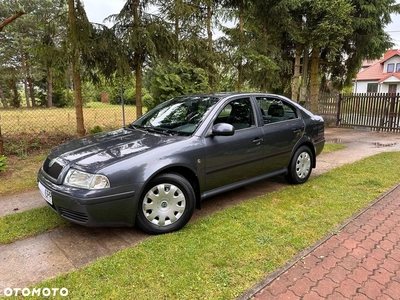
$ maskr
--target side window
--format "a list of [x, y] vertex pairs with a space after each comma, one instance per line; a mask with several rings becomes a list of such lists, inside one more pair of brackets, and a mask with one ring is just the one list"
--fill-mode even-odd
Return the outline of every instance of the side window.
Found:
[[238, 130], [251, 127], [255, 125], [254, 115], [250, 99], [248, 98], [241, 99], [237, 99], [230, 102], [225, 106], [219, 114], [215, 122], [213, 123], [228, 123], [232, 125], [236, 130]]
[[298, 118], [297, 113], [295, 108], [279, 99], [263, 97], [256, 98], [257, 99], [263, 118], [265, 124], [273, 123]]

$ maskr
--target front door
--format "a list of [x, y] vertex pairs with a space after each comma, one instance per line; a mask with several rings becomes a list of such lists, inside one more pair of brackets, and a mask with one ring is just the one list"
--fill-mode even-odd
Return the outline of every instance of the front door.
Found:
[[249, 178], [257, 176], [263, 173], [263, 130], [255, 122], [254, 112], [250, 98], [242, 98], [233, 100], [227, 104], [217, 117], [214, 123], [229, 123], [235, 128], [235, 132], [233, 136], [215, 136], [205, 138], [206, 174], [206, 190], [210, 191], [219, 187], [234, 183]]
[[391, 84], [390, 83], [388, 92], [392, 94], [398, 93], [397, 92], [397, 84]]

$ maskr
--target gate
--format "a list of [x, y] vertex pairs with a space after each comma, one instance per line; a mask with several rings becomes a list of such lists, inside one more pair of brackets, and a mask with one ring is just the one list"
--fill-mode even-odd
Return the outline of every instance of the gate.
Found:
[[366, 127], [376, 131], [400, 132], [400, 93], [396, 94], [382, 93], [377, 93], [375, 94], [340, 94], [338, 100], [336, 125], [339, 127]]

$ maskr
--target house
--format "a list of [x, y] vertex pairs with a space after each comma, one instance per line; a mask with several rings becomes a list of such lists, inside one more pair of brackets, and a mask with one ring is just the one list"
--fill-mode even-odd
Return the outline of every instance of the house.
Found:
[[373, 61], [364, 61], [361, 67], [361, 69], [357, 76], [353, 81], [353, 93], [400, 93], [400, 50], [396, 49], [392, 49], [385, 53], [382, 59]]

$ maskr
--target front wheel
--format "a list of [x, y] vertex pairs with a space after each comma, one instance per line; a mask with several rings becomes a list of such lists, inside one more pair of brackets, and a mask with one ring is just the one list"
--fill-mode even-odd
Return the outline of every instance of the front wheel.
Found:
[[195, 206], [195, 194], [191, 185], [183, 176], [173, 173], [162, 174], [154, 178], [147, 186], [140, 200], [136, 222], [139, 227], [144, 231], [151, 234], [161, 234], [179, 230], [188, 222], [193, 214]]
[[301, 146], [295, 153], [291, 161], [288, 170], [288, 174], [284, 176], [288, 182], [294, 184], [301, 184], [307, 181], [311, 174], [312, 168], [313, 155], [309, 147], [305, 146]]

